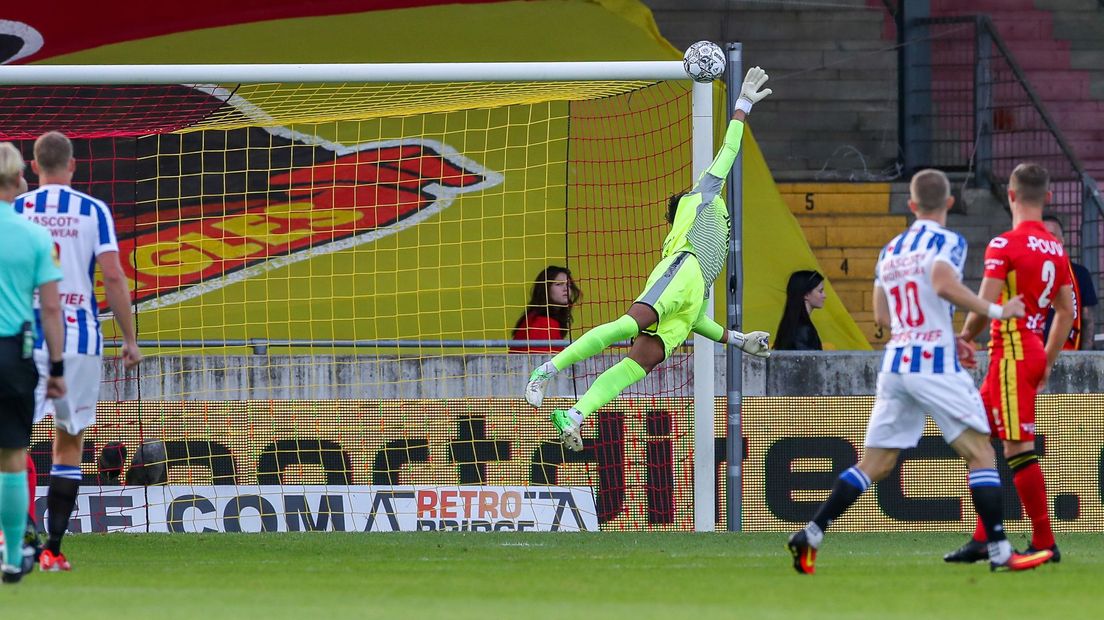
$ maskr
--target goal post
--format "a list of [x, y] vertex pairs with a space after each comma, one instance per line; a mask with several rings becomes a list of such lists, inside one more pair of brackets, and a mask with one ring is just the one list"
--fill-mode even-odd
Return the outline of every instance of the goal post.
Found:
[[[216, 497], [261, 497], [271, 485], [325, 488], [464, 484], [590, 487], [599, 492], [597, 511], [603, 528], [716, 530], [715, 410], [718, 405], [714, 343], [699, 337], [625, 396], [609, 423], [592, 418], [588, 460], [550, 452], [548, 437], [529, 437], [548, 422], [518, 404], [527, 369], [546, 358], [537, 345], [554, 348], [625, 311], [658, 258], [666, 196], [688, 187], [714, 157], [713, 86], [690, 82], [679, 61], [439, 64], [0, 66], [0, 140], [14, 140], [28, 157], [34, 137], [55, 128], [73, 137], [80, 166], [74, 187], [106, 200], [115, 210], [122, 253], [134, 291], [139, 338], [150, 354], [135, 378], [107, 359], [97, 427], [90, 438], [84, 485], [107, 480], [101, 457], [122, 445], [124, 474], [137, 471], [134, 484], [169, 484], [160, 497], [170, 504], [174, 484]], [[565, 338], [529, 342], [530, 353], [513, 353], [511, 329], [534, 285], [535, 266], [563, 263], [575, 272], [584, 293]], [[582, 363], [553, 387], [552, 401], [569, 404], [625, 349]], [[41, 457], [52, 431], [40, 424], [32, 448]], [[160, 454], [166, 467], [158, 475], [147, 460]], [[684, 426], [681, 406], [693, 411]]]

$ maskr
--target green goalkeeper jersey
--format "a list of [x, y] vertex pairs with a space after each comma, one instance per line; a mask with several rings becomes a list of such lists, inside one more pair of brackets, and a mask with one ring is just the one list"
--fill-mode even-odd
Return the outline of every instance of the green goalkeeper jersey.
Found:
[[729, 124], [722, 146], [711, 165], [704, 171], [691, 191], [680, 200], [671, 229], [664, 241], [662, 254], [664, 258], [676, 253], [686, 251], [694, 254], [700, 264], [707, 292], [726, 265], [730, 228], [730, 219], [726, 205], [720, 194], [724, 181], [732, 167], [740, 150], [744, 123], [733, 119]]

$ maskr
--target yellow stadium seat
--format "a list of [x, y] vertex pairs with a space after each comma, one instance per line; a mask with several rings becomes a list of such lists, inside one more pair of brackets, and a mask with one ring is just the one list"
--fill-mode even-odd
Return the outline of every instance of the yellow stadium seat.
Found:
[[872, 292], [873, 272], [879, 251], [891, 238], [904, 230], [908, 223], [908, 217], [889, 213], [891, 186], [886, 183], [779, 183], [778, 188], [789, 208], [800, 224], [808, 242], [832, 287], [873, 347], [882, 348], [888, 338], [887, 330], [880, 330], [874, 325]]

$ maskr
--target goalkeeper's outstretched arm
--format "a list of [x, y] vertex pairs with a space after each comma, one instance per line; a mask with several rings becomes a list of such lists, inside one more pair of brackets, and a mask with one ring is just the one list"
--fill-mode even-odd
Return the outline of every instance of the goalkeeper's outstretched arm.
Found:
[[753, 105], [772, 93], [772, 90], [762, 88], [769, 77], [760, 67], [752, 67], [747, 73], [741, 88], [741, 94], [736, 105], [723, 142], [714, 160], [702, 174], [692, 191], [701, 194], [703, 203], [708, 203], [719, 193], [740, 151], [745, 120]]
[[703, 313], [697, 319], [691, 329], [695, 333], [703, 336], [715, 342], [737, 347], [747, 353], [761, 357], [769, 357], [769, 333], [761, 331], [756, 331], [745, 333], [734, 330], [728, 330], [714, 321]]

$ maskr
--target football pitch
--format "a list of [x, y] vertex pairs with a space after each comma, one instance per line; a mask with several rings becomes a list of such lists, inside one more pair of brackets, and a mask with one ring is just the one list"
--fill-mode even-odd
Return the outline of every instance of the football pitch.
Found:
[[596, 534], [370, 534], [312, 533], [308, 534], [82, 535], [68, 537], [65, 547], [75, 566], [73, 573], [32, 573], [19, 584], [0, 587], [0, 610], [8, 618], [31, 617], [32, 613], [79, 618], [325, 618], [329, 617], [570, 618], [970, 618], [1005, 615], [1023, 618], [1099, 618], [1101, 605], [1096, 588], [1104, 571], [1104, 537], [1099, 534], [1062, 534], [1063, 562], [1018, 574], [990, 573], [986, 565], [944, 565], [940, 555], [964, 541], [961, 534], [830, 534], [819, 556], [816, 576], [795, 574], [781, 534], [600, 533]]

